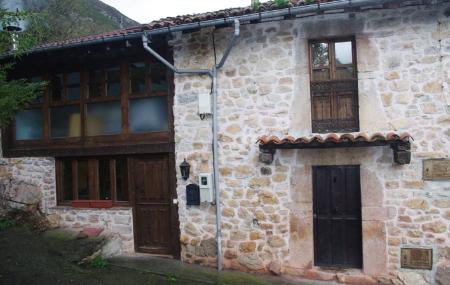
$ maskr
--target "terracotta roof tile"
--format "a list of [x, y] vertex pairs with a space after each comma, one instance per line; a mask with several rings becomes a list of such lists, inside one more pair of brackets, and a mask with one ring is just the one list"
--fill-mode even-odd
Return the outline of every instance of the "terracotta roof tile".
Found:
[[[71, 39], [56, 42], [46, 43], [36, 47], [36, 49], [52, 47], [63, 47], [67, 45], [76, 44], [90, 41], [122, 36], [140, 32], [147, 30], [149, 31], [155, 29], [165, 27], [172, 27], [178, 25], [198, 22], [235, 16], [240, 16], [248, 14], [256, 13], [259, 11], [267, 11], [280, 9], [273, 0], [267, 2], [261, 3], [259, 10], [254, 10], [250, 7], [242, 7], [225, 9], [217, 11], [188, 15], [183, 15], [175, 17], [169, 17], [154, 21], [147, 24], [143, 24], [139, 26], [102, 33], [101, 34], [89, 35]], [[298, 6], [329, 2], [333, 2], [335, 0], [316, 0], [312, 1], [298, 0], [289, 0], [288, 7], [294, 7]]]
[[305, 136], [296, 138], [292, 136], [288, 136], [281, 138], [274, 136], [262, 136], [258, 138], [257, 142], [261, 146], [267, 146], [272, 145], [277, 146], [306, 147], [311, 144], [332, 144], [336, 145], [343, 144], [351, 144], [361, 142], [369, 144], [383, 142], [387, 143], [398, 142], [408, 142], [412, 138], [409, 133], [406, 132], [399, 134], [395, 132], [381, 133], [383, 132], [377, 132], [370, 134], [363, 132], [358, 133], [346, 133], [340, 134], [336, 133], [332, 133], [324, 135], [315, 135], [308, 137]]

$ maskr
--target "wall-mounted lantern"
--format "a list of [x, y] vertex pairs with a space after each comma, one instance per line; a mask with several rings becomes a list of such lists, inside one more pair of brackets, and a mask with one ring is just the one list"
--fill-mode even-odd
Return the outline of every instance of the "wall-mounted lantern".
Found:
[[184, 180], [187, 180], [189, 178], [190, 168], [190, 164], [184, 158], [184, 161], [179, 165], [180, 169], [181, 175]]

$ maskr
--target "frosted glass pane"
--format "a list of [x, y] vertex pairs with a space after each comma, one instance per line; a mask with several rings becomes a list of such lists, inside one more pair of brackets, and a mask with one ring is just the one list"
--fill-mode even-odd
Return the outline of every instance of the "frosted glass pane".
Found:
[[113, 67], [106, 70], [107, 78], [107, 96], [112, 96], [117, 97], [115, 96], [120, 96], [120, 67]]
[[28, 110], [22, 111], [16, 114], [15, 118], [16, 126], [16, 140], [33, 140], [42, 139], [43, 135], [43, 117], [42, 110], [38, 109], [34, 109], [32, 110]]
[[70, 100], [76, 100], [80, 98], [80, 73], [78, 72], [67, 73], [67, 99]]
[[335, 48], [336, 64], [352, 64], [352, 42], [339, 42], [335, 43]]
[[121, 113], [120, 102], [119, 101], [115, 102], [107, 102], [91, 104], [87, 104], [87, 135], [90, 136], [103, 135], [116, 134], [120, 134], [121, 130]]
[[67, 73], [67, 84], [70, 85], [75, 85], [80, 84], [80, 73], [78, 72]]
[[167, 92], [166, 70], [165, 68], [166, 67], [161, 64], [152, 64], [151, 67], [151, 91], [154, 92]]
[[134, 63], [130, 64], [130, 88], [131, 93], [143, 93], [145, 90], [145, 63], [141, 62], [142, 63]]
[[50, 124], [51, 138], [77, 137], [81, 136], [80, 135], [80, 124], [81, 126], [80, 117], [80, 108], [77, 104], [73, 106], [68, 106], [62, 107], [52, 108], [50, 114]]
[[[33, 99], [32, 103], [36, 104], [43, 103], [43, 95], [44, 95], [43, 91], [40, 91], [35, 94], [35, 98]], [[42, 78], [39, 76], [34, 76], [36, 77], [31, 77], [30, 81], [33, 83], [38, 83], [42, 82]]]
[[62, 74], [55, 74], [52, 76], [51, 83], [51, 96], [53, 101], [58, 101], [62, 99], [62, 94], [63, 78]]
[[101, 70], [90, 70], [89, 73], [89, 98], [91, 98], [100, 97], [101, 95], [102, 74]]
[[129, 112], [130, 116], [129, 120], [130, 126], [130, 130], [132, 133], [136, 133], [158, 131], [164, 131], [168, 130], [167, 98], [164, 96], [160, 97], [153, 97], [142, 99], [135, 99], [130, 101], [130, 110]]
[[68, 100], [76, 100], [80, 98], [80, 88], [79, 86], [75, 86], [73, 87], [68, 87], [67, 90], [67, 96]]

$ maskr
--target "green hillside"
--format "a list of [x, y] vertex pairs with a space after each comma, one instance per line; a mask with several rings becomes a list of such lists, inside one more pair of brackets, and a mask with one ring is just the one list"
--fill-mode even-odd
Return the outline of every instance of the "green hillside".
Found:
[[0, 0], [0, 6], [9, 9], [18, 8], [35, 14], [32, 20], [27, 23], [27, 30], [39, 36], [42, 42], [46, 42], [57, 41], [80, 36], [105, 32], [125, 27], [123, 28], [139, 25], [136, 21], [128, 18], [112, 7], [98, 0]]

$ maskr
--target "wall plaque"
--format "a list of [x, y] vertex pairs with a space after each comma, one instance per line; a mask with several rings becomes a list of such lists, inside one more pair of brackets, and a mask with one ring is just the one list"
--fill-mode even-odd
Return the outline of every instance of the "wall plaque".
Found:
[[432, 253], [432, 249], [416, 248], [401, 248], [401, 268], [418, 269], [424, 269], [431, 270], [433, 262]]
[[427, 160], [423, 160], [423, 179], [426, 180], [450, 180], [450, 160], [446, 159], [431, 159]]

